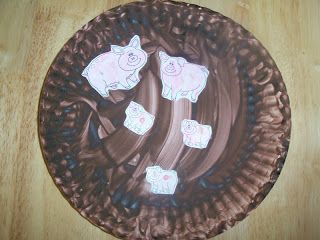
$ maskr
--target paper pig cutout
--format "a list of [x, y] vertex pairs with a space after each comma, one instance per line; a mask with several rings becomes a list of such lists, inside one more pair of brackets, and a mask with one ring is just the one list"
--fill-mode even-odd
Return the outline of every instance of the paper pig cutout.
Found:
[[177, 100], [181, 98], [187, 98], [192, 102], [196, 102], [200, 94], [205, 87], [209, 73], [208, 69], [204, 66], [194, 64], [187, 62], [184, 58], [180, 57], [172, 57], [168, 55], [165, 52], [161, 51], [159, 52], [160, 62], [160, 66], [161, 78], [163, 87], [162, 92], [162, 96], [167, 99], [172, 100]]
[[147, 62], [147, 53], [141, 49], [140, 40], [139, 36], [135, 35], [131, 40], [128, 45], [123, 47], [115, 45], [111, 45], [111, 51], [101, 54], [94, 58], [84, 70], [81, 75], [88, 79], [89, 84], [102, 96], [105, 97], [109, 96], [109, 90], [113, 90], [122, 89], [127, 90], [131, 89], [137, 85], [140, 80], [138, 74], [139, 72]]
[[208, 143], [211, 138], [212, 134], [212, 130], [211, 126], [207, 125], [203, 125], [194, 120], [190, 120], [184, 119], [181, 124], [181, 131], [183, 134], [183, 141], [185, 145], [189, 146], [189, 147], [202, 149], [207, 147]]
[[139, 135], [144, 135], [152, 126], [154, 122], [155, 117], [151, 114], [146, 111], [141, 105], [135, 102], [131, 101], [129, 105], [125, 111], [126, 115], [126, 120], [125, 118], [124, 125], [125, 127]]
[[176, 171], [172, 170], [164, 170], [159, 166], [153, 166], [151, 167], [147, 167], [146, 170], [147, 174], [146, 175], [146, 179], [151, 185], [151, 192], [155, 194], [174, 194], [178, 181], [178, 179]]

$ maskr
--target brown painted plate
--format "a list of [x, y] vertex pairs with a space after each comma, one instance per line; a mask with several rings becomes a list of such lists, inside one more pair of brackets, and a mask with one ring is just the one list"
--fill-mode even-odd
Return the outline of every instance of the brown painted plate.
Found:
[[[252, 34], [230, 19], [214, 11], [191, 4], [155, 0], [144, 2], [136, 2], [118, 7], [101, 14], [80, 29], [63, 47], [50, 66], [42, 89], [39, 106], [39, 134], [42, 151], [48, 170], [58, 188], [74, 209], [91, 222], [106, 232], [120, 238], [137, 239], [205, 239], [219, 234], [242, 219], [263, 200], [274, 184], [282, 168], [287, 153], [291, 126], [289, 100], [280, 72], [268, 52]], [[111, 45], [126, 46], [135, 35], [140, 36], [141, 46], [148, 56], [148, 60], [139, 73], [140, 80], [134, 88], [126, 90], [109, 90], [109, 96], [101, 96], [82, 75], [83, 71], [95, 57], [111, 50]], [[159, 55], [162, 50], [171, 56], [182, 57], [191, 63], [204, 66], [210, 71], [206, 86], [194, 103], [185, 98], [173, 102], [161, 96], [162, 88]], [[183, 119], [192, 119], [212, 127], [212, 136], [206, 148], [201, 149], [185, 146], [179, 126]], [[173, 194], [153, 194], [146, 178], [146, 167], [159, 166], [164, 169], [176, 171], [179, 181]], [[125, 111], [132, 100], [140, 104], [155, 117], [154, 123], [149, 131], [140, 136], [124, 126]], [[107, 74], [117, 74], [110, 70]]]

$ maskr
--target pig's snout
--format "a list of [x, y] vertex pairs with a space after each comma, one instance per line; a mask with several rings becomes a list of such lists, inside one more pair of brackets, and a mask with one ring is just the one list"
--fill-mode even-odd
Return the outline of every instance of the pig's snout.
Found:
[[173, 63], [169, 63], [165, 68], [165, 71], [171, 73], [175, 72], [176, 68], [175, 70], [175, 67]]
[[137, 65], [139, 63], [139, 59], [138, 56], [132, 53], [130, 53], [128, 59], [128, 64], [131, 65]]

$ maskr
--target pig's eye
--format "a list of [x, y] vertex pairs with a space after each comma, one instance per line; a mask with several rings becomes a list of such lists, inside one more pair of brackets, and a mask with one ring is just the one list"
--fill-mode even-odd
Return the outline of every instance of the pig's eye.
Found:
[[133, 53], [129, 53], [130, 58], [132, 55], [133, 57]]

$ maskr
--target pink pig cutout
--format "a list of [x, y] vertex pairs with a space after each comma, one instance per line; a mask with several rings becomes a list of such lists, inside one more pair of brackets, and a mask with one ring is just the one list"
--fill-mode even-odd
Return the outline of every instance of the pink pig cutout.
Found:
[[207, 147], [209, 141], [210, 141], [212, 134], [212, 129], [210, 125], [203, 125], [198, 123], [197, 121], [193, 120], [184, 119], [181, 124], [181, 131], [183, 134], [183, 143], [187, 146], [194, 148], [196, 148], [203, 149]]
[[151, 184], [151, 192], [155, 194], [170, 194], [170, 195], [174, 194], [176, 187], [178, 183], [178, 179], [177, 172], [174, 170], [165, 170], [163, 169], [159, 166], [151, 166], [146, 168], [146, 181]]
[[124, 122], [124, 126], [133, 132], [139, 135], [143, 135], [148, 131], [150, 130], [153, 125], [155, 117], [151, 114], [146, 111], [141, 105], [133, 101], [132, 100], [125, 111], [126, 115], [126, 118]]
[[204, 66], [199, 65], [187, 62], [184, 58], [180, 57], [172, 57], [168, 55], [165, 52], [161, 51], [159, 53], [160, 61], [160, 65], [161, 79], [163, 87], [162, 92], [162, 96], [167, 99], [172, 100], [177, 100], [182, 98], [186, 98], [193, 102], [197, 102], [198, 97], [206, 86], [207, 78], [209, 74], [209, 70]]
[[119, 90], [117, 89], [127, 90], [131, 89], [136, 86], [139, 82], [139, 72], [147, 62], [147, 54], [141, 47], [139, 35], [135, 35], [130, 41], [128, 45], [123, 47], [115, 45], [111, 45], [111, 51], [101, 54], [94, 58], [89, 64], [83, 71], [82, 74], [88, 81], [91, 86], [103, 97], [109, 97], [109, 90]]

